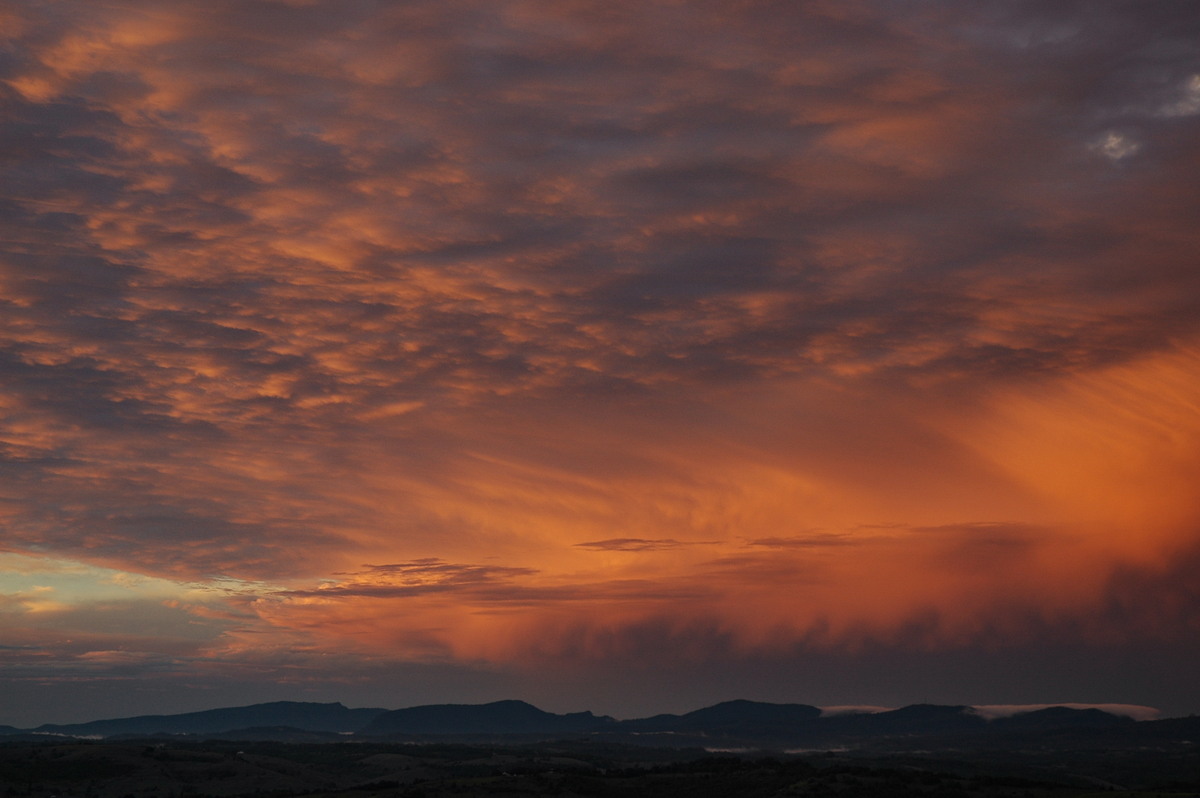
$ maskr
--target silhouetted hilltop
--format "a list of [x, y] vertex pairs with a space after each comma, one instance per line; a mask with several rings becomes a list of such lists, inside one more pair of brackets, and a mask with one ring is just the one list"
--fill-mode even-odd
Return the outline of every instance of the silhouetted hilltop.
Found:
[[507, 700], [480, 705], [466, 705], [450, 704], [418, 706], [384, 713], [376, 717], [361, 730], [360, 734], [367, 736], [400, 735], [462, 735], [549, 734], [577, 733], [598, 731], [613, 723], [612, 718], [595, 716], [592, 712], [569, 713], [564, 715], [545, 712], [523, 701]]
[[1166, 739], [1187, 740], [1200, 747], [1200, 716], [1192, 715], [1191, 716], [1138, 722], [1134, 728], [1134, 732], [1138, 737], [1148, 740]]
[[851, 713], [822, 718], [818, 730], [823, 737], [842, 739], [889, 736], [938, 735], [952, 733], [969, 733], [984, 730], [989, 723], [969, 707], [960, 705], [952, 706], [917, 704], [890, 711], [874, 713]]
[[87, 737], [94, 736], [105, 737], [137, 735], [146, 736], [161, 734], [211, 734], [255, 727], [284, 727], [313, 732], [355, 732], [386, 710], [380, 708], [350, 709], [339, 703], [288, 702], [284, 701], [171, 715], [151, 715], [64, 725], [46, 724], [31, 730], [36, 733]]
[[1131, 726], [1136, 722], [1128, 717], [1116, 715], [1093, 708], [1082, 709], [1057, 706], [995, 719], [989, 723], [992, 729], [999, 732], [1034, 731], [1038, 732], [1073, 729], [1099, 729]]
[[798, 704], [778, 704], [739, 700], [733, 700], [690, 712], [683, 715], [663, 714], [647, 718], [618, 722], [616, 730], [632, 732], [691, 732], [728, 733], [740, 731], [763, 730], [783, 731], [797, 728], [811, 723], [820, 717], [821, 710], [813, 706]]

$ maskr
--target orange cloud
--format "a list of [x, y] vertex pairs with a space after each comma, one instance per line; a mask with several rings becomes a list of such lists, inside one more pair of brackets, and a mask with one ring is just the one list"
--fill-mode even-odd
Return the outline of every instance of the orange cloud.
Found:
[[[1031, 6], [999, 13], [928, 3], [901, 20], [879, 3], [694, 5], [674, 3], [412, 2], [403, 4], [67, 2], [59, 7], [21, 1], [0, 15], [15, 44], [0, 68], [6, 134], [0, 269], [0, 511], [6, 551], [54, 555], [161, 579], [173, 604], [103, 606], [93, 585], [96, 616], [125, 634], [138, 616], [206, 635], [189, 656], [265, 669], [350, 654], [364, 662], [469, 662], [498, 668], [626, 657], [784, 659], [800, 651], [1035, 649], [1041, 640], [1174, 640], [1195, 627], [1195, 603], [1180, 574], [1197, 546], [1196, 297], [1196, 115], [1181, 112], [1196, 69], [1161, 40], [1178, 11], [1108, 9], [1085, 19]], [[73, 631], [94, 620], [77, 601], [49, 619]], [[1138, 147], [1109, 158], [1093, 146], [1111, 133]], [[5, 593], [14, 618], [31, 600], [22, 584]], [[95, 664], [120, 644], [94, 640]]]

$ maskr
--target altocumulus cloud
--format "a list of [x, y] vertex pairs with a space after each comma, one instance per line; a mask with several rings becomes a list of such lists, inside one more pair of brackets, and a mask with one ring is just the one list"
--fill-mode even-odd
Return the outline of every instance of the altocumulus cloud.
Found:
[[[1196, 407], [1200, 274], [1195, 267], [1200, 15], [1190, 2], [775, 2], [358, 2], [14, 2], [0, 11], [3, 181], [0, 190], [0, 547], [24, 556], [158, 578], [174, 588], [113, 599], [100, 577], [51, 608], [17, 583], [0, 610], [17, 652], [44, 651], [47, 673], [237, 679], [287, 677], [297, 684], [378, 672], [383, 663], [537, 672], [548, 663], [593, 685], [595, 662], [721, 663], [732, 683], [740, 660], [767, 674], [831, 652], [1030, 651], [1045, 639], [1122, 652], [1189, 639], [1200, 605], [1176, 566], [1196, 556], [1200, 430]], [[1007, 693], [954, 700], [1040, 701], [1012, 683]], [[892, 703], [895, 697], [845, 694], [803, 700]], [[1148, 685], [1111, 700], [1157, 702]]]

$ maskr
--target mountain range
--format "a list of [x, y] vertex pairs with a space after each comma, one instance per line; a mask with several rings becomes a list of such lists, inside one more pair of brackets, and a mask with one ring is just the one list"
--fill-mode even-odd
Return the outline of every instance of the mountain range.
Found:
[[72, 724], [46, 724], [30, 730], [0, 726], [2, 736], [108, 738], [168, 735], [255, 740], [529, 741], [586, 737], [609, 742], [682, 747], [832, 748], [837, 747], [989, 747], [1020, 744], [1074, 744], [1082, 740], [1120, 744], [1159, 739], [1191, 739], [1200, 743], [1200, 717], [1139, 721], [1098, 709], [1055, 706], [989, 719], [974, 707], [919, 704], [888, 711], [825, 713], [820, 708], [801, 704], [778, 704], [739, 700], [725, 702], [680, 715], [664, 714], [624, 721], [587, 712], [554, 714], [522, 701], [508, 700], [476, 705], [452, 704], [428, 705], [392, 710], [377, 708], [350, 709], [338, 703], [277, 702], [170, 715], [149, 715]]
[[388, 711], [384, 709], [348, 709], [340, 703], [321, 703], [280, 701], [253, 705], [169, 715], [149, 715], [93, 721], [79, 724], [45, 724], [34, 729], [10, 731], [6, 733], [28, 733], [90, 738], [168, 734], [206, 735], [259, 727], [282, 727], [312, 732], [351, 733], [361, 729], [376, 717]]

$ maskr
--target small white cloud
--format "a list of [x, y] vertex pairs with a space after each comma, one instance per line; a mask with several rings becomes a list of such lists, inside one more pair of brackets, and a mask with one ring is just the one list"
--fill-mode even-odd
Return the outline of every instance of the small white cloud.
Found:
[[837, 706], [820, 707], [822, 716], [826, 717], [839, 715], [854, 714], [877, 714], [883, 712], [892, 711], [896, 707], [889, 707], [870, 705], [841, 705]]
[[1113, 131], [1109, 131], [1089, 146], [1090, 150], [1115, 161], [1131, 156], [1140, 150], [1141, 145], [1124, 134]]

